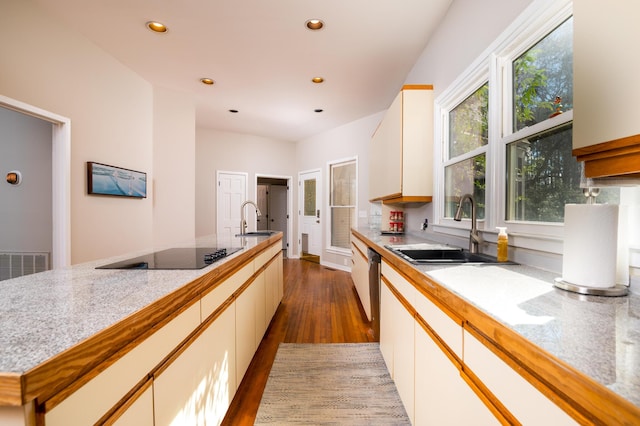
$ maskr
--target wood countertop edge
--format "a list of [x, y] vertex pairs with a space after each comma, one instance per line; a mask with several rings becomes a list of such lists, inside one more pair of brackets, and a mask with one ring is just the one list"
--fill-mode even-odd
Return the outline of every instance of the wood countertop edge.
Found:
[[19, 406], [35, 400], [37, 404], [41, 404], [60, 393], [69, 394], [107, 368], [131, 350], [140, 342], [145, 339], [200, 299], [202, 295], [211, 291], [225, 279], [243, 267], [261, 253], [282, 239], [282, 233], [268, 237], [200, 277], [186, 284], [118, 322], [23, 373], [0, 372], [0, 406]]
[[463, 327], [482, 341], [493, 352], [499, 356], [530, 383], [581, 423], [600, 424], [636, 424], [640, 418], [640, 408], [565, 362], [541, 348], [433, 280], [400, 258], [356, 230], [351, 231], [370, 247], [375, 248], [384, 259], [413, 280], [419, 286], [418, 290], [429, 293], [445, 306], [463, 318]]

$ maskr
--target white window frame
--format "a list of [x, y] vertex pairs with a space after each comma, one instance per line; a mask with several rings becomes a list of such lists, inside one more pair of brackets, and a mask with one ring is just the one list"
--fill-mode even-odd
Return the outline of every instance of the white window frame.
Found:
[[[457, 156], [452, 160], [448, 158], [449, 134], [449, 112], [488, 82], [489, 70], [488, 61], [481, 61], [472, 69], [459, 78], [459, 90], [452, 91], [449, 96], [444, 96], [436, 102], [435, 112], [436, 116], [436, 124], [435, 140], [441, 142], [434, 145], [434, 158], [440, 161], [437, 174], [434, 180], [436, 191], [435, 197], [438, 201], [435, 207], [436, 224], [443, 225], [454, 228], [468, 229], [468, 223], [455, 221], [451, 218], [446, 218], [444, 214], [445, 180], [445, 168], [449, 166], [485, 153], [489, 162], [489, 149], [491, 142], [461, 155]], [[477, 221], [478, 229], [483, 230], [488, 216], [483, 219]], [[490, 186], [487, 182], [487, 191], [485, 195], [485, 201], [489, 201], [489, 192]], [[489, 176], [489, 163], [487, 163], [487, 179]], [[485, 211], [486, 216], [491, 212], [488, 207]], [[489, 81], [489, 96], [491, 97], [491, 85]], [[489, 99], [489, 109], [491, 109], [491, 99]]]
[[512, 129], [511, 104], [512, 87], [510, 70], [511, 62], [518, 57], [572, 15], [572, 0], [536, 0], [472, 63], [470, 67], [449, 86], [434, 102], [436, 174], [434, 178], [435, 187], [434, 230], [440, 233], [468, 238], [469, 220], [458, 222], [444, 217], [444, 170], [450, 163], [447, 157], [448, 112], [488, 81], [489, 85], [489, 103], [488, 116], [489, 144], [458, 157], [454, 163], [466, 157], [471, 158], [485, 151], [487, 156], [486, 171], [485, 218], [477, 223], [479, 230], [483, 231], [485, 240], [495, 242], [497, 235], [496, 226], [507, 226], [510, 236], [510, 244], [525, 248], [561, 254], [564, 224], [505, 221], [506, 173], [505, 155], [506, 145], [550, 126], [555, 127], [573, 120], [573, 111], [568, 111], [549, 120], [513, 133]]
[[327, 162], [327, 199], [327, 208], [326, 233], [327, 249], [325, 251], [342, 255], [351, 255], [351, 249], [333, 246], [331, 245], [332, 239], [331, 231], [332, 232], [331, 213], [332, 203], [331, 205], [332, 177], [331, 170], [332, 166], [353, 162], [355, 164], [356, 200], [354, 207], [354, 221], [353, 226], [358, 227], [358, 220], [359, 178], [358, 156], [353, 156]]

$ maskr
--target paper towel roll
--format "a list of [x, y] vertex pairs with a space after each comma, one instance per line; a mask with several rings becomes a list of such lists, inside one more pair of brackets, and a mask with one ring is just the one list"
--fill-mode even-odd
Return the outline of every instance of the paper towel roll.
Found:
[[616, 283], [618, 227], [618, 206], [601, 204], [569, 204], [565, 206], [563, 268], [563, 280], [569, 283], [584, 287], [607, 288], [614, 287]]

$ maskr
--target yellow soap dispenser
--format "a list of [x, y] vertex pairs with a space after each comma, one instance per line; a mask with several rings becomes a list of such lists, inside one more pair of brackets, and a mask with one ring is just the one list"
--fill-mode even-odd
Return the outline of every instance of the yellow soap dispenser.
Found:
[[508, 236], [506, 230], [508, 229], [505, 227], [496, 227], [499, 231], [497, 242], [497, 262], [508, 262]]

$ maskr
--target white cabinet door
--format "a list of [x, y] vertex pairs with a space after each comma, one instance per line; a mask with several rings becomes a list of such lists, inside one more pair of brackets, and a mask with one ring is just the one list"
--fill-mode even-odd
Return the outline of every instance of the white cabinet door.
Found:
[[419, 196], [433, 196], [433, 117], [434, 113], [433, 106], [433, 89], [429, 90], [403, 90], [402, 161], [402, 195], [406, 197]]
[[480, 426], [501, 424], [468, 386], [462, 378], [456, 365], [445, 355], [440, 348], [420, 325], [416, 323], [415, 332], [415, 418], [414, 425], [475, 425]]
[[369, 198], [373, 199], [401, 193], [402, 189], [402, 104], [403, 95], [401, 91], [396, 97], [382, 119], [371, 140], [370, 153], [369, 188]]
[[266, 271], [262, 271], [251, 284], [236, 300], [236, 321], [237, 355], [237, 381], [240, 383], [263, 337], [267, 327], [266, 310]]
[[278, 260], [276, 261], [277, 265], [277, 270], [278, 274], [277, 279], [277, 299], [278, 305], [282, 301], [284, 293], [284, 264], [283, 266], [284, 259], [284, 255], [281, 250]]
[[367, 249], [360, 241], [352, 240], [352, 263], [351, 276], [359, 298], [368, 320], [371, 320], [371, 309], [369, 283], [368, 268], [368, 260], [366, 257]]
[[265, 321], [268, 326], [277, 308], [279, 302], [278, 295], [278, 274], [277, 261], [271, 263], [265, 271]]
[[[381, 348], [384, 357], [386, 352], [392, 361], [393, 369], [389, 368], [410, 420], [413, 422], [414, 414], [414, 325], [415, 321], [413, 316], [389, 289], [385, 281], [381, 284], [385, 307], [381, 307]], [[382, 275], [411, 306], [415, 303], [416, 293], [415, 287], [383, 261], [381, 266], [382, 270]], [[383, 341], [383, 326], [384, 328], [384, 344]]]
[[394, 378], [394, 350], [393, 346], [394, 342], [394, 304], [395, 298], [386, 285], [382, 282], [380, 293], [380, 299], [381, 303], [380, 312], [380, 349], [387, 368], [392, 378]]
[[574, 106], [573, 148], [582, 148], [631, 136], [637, 140], [640, 133], [640, 122], [637, 115], [637, 102], [640, 97], [640, 85], [638, 81], [638, 71], [640, 67], [640, 56], [632, 53], [636, 49], [640, 34], [637, 18], [640, 14], [640, 2], [624, 0], [609, 0], [604, 8], [600, 0], [580, 0], [573, 3], [574, 23]]
[[640, 13], [640, 2], [627, 0], [608, 0], [605, 8], [599, 0], [582, 0], [572, 2], [574, 19], [573, 46], [573, 82], [573, 155], [580, 161], [584, 161], [585, 175], [589, 177], [623, 176], [640, 173], [640, 123], [637, 112], [637, 103], [640, 96], [638, 73], [640, 66], [640, 55], [634, 54], [640, 35], [637, 17]]
[[473, 372], [501, 402], [523, 425], [574, 425], [578, 423], [533, 386], [469, 333], [464, 331], [464, 364], [470, 368]]
[[[257, 287], [252, 284], [237, 298], [235, 303], [236, 311], [236, 346], [237, 350], [236, 357], [236, 365], [237, 367], [236, 376], [237, 384], [241, 382], [257, 348], [256, 339], [257, 330], [256, 325], [258, 322], [256, 306], [258, 296], [255, 291]], [[264, 307], [264, 296], [261, 300]], [[264, 313], [261, 320], [264, 323]]]
[[395, 199], [399, 197], [432, 197], [433, 190], [433, 87], [429, 85], [407, 85], [395, 98], [372, 137], [370, 148], [369, 199], [376, 200]]
[[394, 361], [394, 380], [400, 396], [411, 422], [414, 423], [414, 402], [415, 394], [414, 390], [415, 382], [414, 355], [414, 329], [415, 319], [396, 298], [394, 305], [394, 353], [393, 357]]
[[268, 324], [266, 317], [266, 271], [263, 271], [255, 280], [251, 285], [250, 290], [254, 294], [255, 308], [254, 308], [256, 312], [255, 317], [256, 322], [255, 327], [254, 343], [255, 345], [250, 357], [252, 358], [264, 335]]
[[234, 395], [237, 386], [235, 376], [235, 306], [232, 304], [193, 342], [164, 370], [154, 380], [153, 388], [154, 400], [155, 425], [194, 425], [198, 424], [215, 425], [220, 424]]

